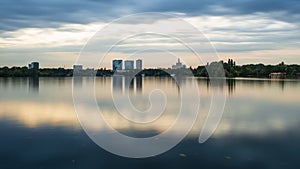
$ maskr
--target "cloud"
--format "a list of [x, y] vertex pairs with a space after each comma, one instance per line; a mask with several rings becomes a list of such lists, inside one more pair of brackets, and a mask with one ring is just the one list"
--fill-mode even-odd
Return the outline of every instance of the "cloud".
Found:
[[122, 1], [94, 1], [73, 0], [71, 1], [45, 0], [46, 1], [32, 0], [13, 0], [9, 1], [0, 1], [0, 30], [13, 30], [22, 28], [33, 27], [58, 27], [62, 24], [67, 23], [75, 23], [84, 24], [96, 21], [103, 20], [116, 16], [115, 14], [121, 15], [126, 11], [126, 6], [122, 6]]
[[272, 13], [272, 17], [276, 19], [291, 22], [299, 22], [300, 17], [299, 12], [300, 6], [300, 2], [297, 0], [281, 1], [283, 0], [237, 0], [227, 1], [219, 0], [215, 1], [207, 0], [188, 0], [184, 1], [180, 0], [174, 0], [170, 1], [166, 0], [154, 0], [150, 1], [142, 0], [125, 1], [119, 0], [102, 0], [98, 1], [94, 0], [90, 0], [86, 1], [82, 0], [63, 1], [55, 0], [46, 0], [42, 1], [38, 0], [12, 0], [8, 1], [0, 1], [0, 30], [5, 31], [13, 30], [30, 27], [58, 27], [62, 24], [67, 23], [74, 23], [85, 24], [97, 21], [107, 21], [126, 15], [138, 12], [169, 12], [182, 13], [188, 16], [210, 15], [214, 16], [235, 15], [245, 15], [259, 13]]
[[[217, 51], [222, 53], [235, 52], [239, 53], [252, 51], [269, 50], [289, 48], [297, 48], [300, 37], [299, 27], [294, 24], [275, 20], [269, 17], [268, 14], [256, 14], [254, 15], [230, 16], [197, 16], [191, 17], [185, 16], [183, 18], [204, 32], [204, 33], [210, 40], [212, 44], [216, 47]], [[104, 25], [104, 23], [95, 22], [88, 24], [64, 24], [57, 28], [25, 28], [1, 34], [5, 36], [0, 37], [0, 54], [10, 53], [12, 52], [20, 54], [24, 52], [32, 51], [32, 53], [53, 51], [60, 52], [79, 52], [81, 48], [96, 31]], [[177, 43], [165, 37], [157, 36], [144, 36], [139, 37], [132, 37], [123, 42], [118, 48], [114, 48], [117, 52], [124, 53], [131, 53], [145, 46], [155, 49], [159, 48], [166, 49], [170, 47], [175, 48], [177, 52], [185, 52]], [[181, 23], [179, 27], [176, 19], [160, 18], [155, 18], [160, 20], [155, 22], [144, 21], [161, 32], [165, 28], [168, 33], [172, 30], [178, 38], [186, 40], [186, 43], [193, 48], [199, 43], [208, 42], [205, 38], [200, 39], [197, 32], [185, 32]], [[120, 40], [121, 32], [126, 31], [129, 35], [131, 31], [136, 32], [143, 32], [144, 28], [136, 24], [137, 22], [129, 21], [127, 24], [122, 22], [114, 24], [113, 29], [109, 29], [106, 33], [98, 35], [100, 38], [94, 46], [89, 46], [89, 50], [94, 51], [99, 51], [104, 44], [109, 46], [116, 41]], [[172, 28], [176, 26], [176, 29], [169, 30], [168, 28]], [[142, 18], [138, 18], [140, 21]], [[151, 21], [150, 17], [148, 20]]]
[[173, 0], [172, 2], [164, 0], [163, 1], [159, 0], [155, 0], [150, 4], [144, 5], [144, 9], [149, 9], [153, 11], [161, 11], [159, 12], [172, 11], [183, 12], [183, 13], [199, 15], [200, 14], [218, 15], [235, 14], [249, 14], [261, 12], [262, 13], [276, 12], [281, 11], [285, 11], [290, 14], [299, 14], [300, 2], [297, 0], [284, 1], [280, 0], [234, 0], [228, 1], [218, 0], [214, 1], [208, 0], [188, 0], [184, 1], [178, 0]]
[[[161, 12], [171, 14], [176, 14], [191, 23], [206, 34], [206, 35], [216, 47], [218, 52], [227, 57], [231, 53], [245, 57], [252, 53], [266, 50], [283, 51], [290, 49], [297, 49], [300, 42], [300, 1], [296, 0], [283, 1], [281, 0], [234, 0], [230, 1], [220, 0], [213, 1], [209, 0], [174, 0], [170, 1], [164, 0], [154, 0], [150, 1], [142, 0], [133, 0], [129, 2], [121, 0], [74, 0], [70, 1], [48, 0], [11, 0], [9, 1], [0, 1], [0, 55], [2, 64], [9, 64], [14, 65], [17, 60], [20, 64], [32, 60], [39, 60], [49, 63], [49, 66], [54, 63], [56, 59], [60, 60], [68, 52], [68, 56], [72, 64], [75, 57], [87, 40], [100, 28], [106, 23], [123, 16], [135, 13], [148, 12]], [[119, 27], [123, 30], [131, 31], [131, 26], [141, 22], [154, 24], [158, 29], [163, 28], [178, 28], [178, 25], [156, 25], [160, 21], [171, 20], [172, 15], [167, 15], [164, 17], [150, 17], [145, 19], [144, 17], [137, 17], [125, 20], [121, 22]], [[115, 51], [121, 55], [133, 52], [146, 41], [135, 39], [129, 43], [129, 41]], [[191, 34], [187, 34], [186, 32], [182, 35], [189, 40], [190, 46], [201, 41]], [[150, 39], [150, 41], [147, 45], [157, 48], [163, 46], [164, 41], [159, 39], [155, 40]], [[103, 44], [109, 44], [113, 38], [119, 38], [117, 33], [113, 32], [114, 36], [109, 36], [111, 39], [103, 39]], [[291, 60], [295, 61], [296, 56], [289, 53], [287, 57], [291, 56]], [[176, 46], [175, 43], [168, 42], [167, 46]], [[25, 58], [23, 53], [33, 56], [30, 58]], [[270, 59], [273, 53], [265, 53]], [[179, 47], [177, 52], [182, 52]], [[284, 55], [282, 51], [280, 54]], [[68, 62], [64, 60], [65, 64]]]

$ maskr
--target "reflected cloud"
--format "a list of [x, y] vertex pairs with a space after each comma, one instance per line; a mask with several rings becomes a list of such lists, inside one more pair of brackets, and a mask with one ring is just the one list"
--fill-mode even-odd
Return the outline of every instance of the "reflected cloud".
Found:
[[[251, 134], [256, 135], [265, 134], [276, 131], [282, 132], [290, 129], [300, 123], [299, 117], [300, 81], [278, 81], [247, 79], [231, 79], [227, 80], [225, 85], [223, 82], [211, 84], [207, 79], [186, 78], [182, 81], [181, 86], [188, 89], [190, 84], [196, 80], [200, 89], [201, 105], [199, 115], [195, 125], [190, 134], [194, 136], [198, 135], [210, 107], [211, 95], [211, 90], [222, 91], [227, 91], [232, 95], [228, 99], [223, 117], [219, 126], [214, 135], [216, 137], [233, 134]], [[172, 78], [138, 77], [131, 79], [120, 76], [114, 77], [84, 78], [80, 77], [73, 78], [74, 85], [80, 88], [95, 81], [97, 86], [96, 97], [98, 104], [101, 109], [103, 116], [112, 127], [125, 133], [136, 131], [137, 132], [146, 132], [151, 131], [151, 133], [162, 132], [169, 128], [176, 119], [180, 108], [180, 98], [178, 95], [178, 87], [176, 83]], [[72, 84], [71, 78], [52, 79], [42, 78], [38, 79], [16, 78], [0, 78], [0, 91], [2, 95], [0, 99], [0, 119], [4, 120], [15, 121], [31, 128], [36, 128], [44, 126], [52, 126], [56, 127], [65, 126], [77, 129], [81, 128], [77, 119], [72, 100], [72, 93], [68, 90]], [[115, 91], [121, 91], [121, 95], [125, 94], [123, 91], [123, 85], [128, 87], [128, 91], [136, 91], [136, 95], [130, 95], [132, 103], [138, 110], [143, 111], [147, 110], [150, 105], [148, 97], [152, 90], [158, 88], [163, 91], [167, 98], [167, 103], [166, 108], [163, 114], [159, 119], [147, 124], [139, 124], [130, 122], [120, 115], [114, 107], [114, 104], [111, 99], [111, 87]], [[103, 131], [103, 125], [95, 122], [88, 125], [97, 131]], [[32, 89], [38, 88], [39, 96], [26, 90], [31, 86]], [[85, 118], [94, 118], [100, 114], [94, 113], [95, 117], [91, 114], [87, 113]], [[25, 90], [23, 99], [20, 98], [20, 91]], [[83, 109], [90, 111], [90, 105], [87, 104]], [[138, 114], [131, 114], [131, 117], [138, 118]], [[284, 91], [281, 89], [284, 82]], [[177, 132], [182, 132], [179, 127]], [[190, 111], [185, 109], [184, 112]]]
[[23, 124], [27, 127], [31, 128], [40, 127], [45, 125], [58, 126], [65, 126], [75, 128], [81, 128], [77, 120], [77, 117], [74, 111], [73, 105], [70, 103], [44, 103], [33, 101], [21, 101], [23, 102], [15, 101], [2, 101], [0, 104], [1, 109], [0, 110], [0, 119], [6, 119], [15, 120], [20, 123]]

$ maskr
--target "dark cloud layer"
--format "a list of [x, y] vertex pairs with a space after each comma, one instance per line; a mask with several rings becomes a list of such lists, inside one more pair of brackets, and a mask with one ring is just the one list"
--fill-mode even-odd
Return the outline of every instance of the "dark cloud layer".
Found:
[[0, 1], [0, 31], [14, 30], [27, 27], [57, 27], [63, 23], [89, 23], [95, 21], [107, 21], [128, 14], [140, 12], [180, 12], [190, 16], [199, 15], [243, 15], [257, 13], [270, 13], [276, 19], [283, 20], [289, 22], [300, 22], [300, 0], [294, 0], [233, 0], [229, 1], [225, 0], [219, 0], [215, 1], [209, 0], [155, 0], [150, 1], [146, 0], [135, 0], [131, 1], [113, 0], [71, 0], [67, 1], [53, 0], [11, 0], [9, 1]]

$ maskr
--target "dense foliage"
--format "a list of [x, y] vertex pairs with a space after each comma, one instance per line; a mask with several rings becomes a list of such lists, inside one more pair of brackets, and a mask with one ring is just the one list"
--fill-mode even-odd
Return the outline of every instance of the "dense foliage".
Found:
[[0, 77], [28, 77], [47, 76], [72, 76], [72, 69], [57, 68], [53, 68], [35, 69], [29, 69], [26, 67], [14, 67], [10, 68], [6, 67], [2, 67], [1, 69], [0, 67]]
[[[269, 77], [269, 74], [273, 72], [285, 72], [288, 78], [295, 78], [299, 76], [300, 70], [300, 65], [294, 65], [296, 64], [291, 65], [287, 65], [283, 62], [279, 64], [275, 65], [254, 64], [241, 65], [237, 65], [234, 63], [236, 62], [231, 59], [229, 59], [227, 63], [225, 62], [218, 62], [224, 65], [223, 66], [225, 73], [226, 77], [254, 77], [265, 78]], [[215, 64], [217, 62], [213, 63], [212, 63], [205, 66], [199, 66], [195, 69], [190, 69], [192, 70], [194, 75], [197, 76], [206, 77], [208, 76], [207, 69], [211, 64]]]

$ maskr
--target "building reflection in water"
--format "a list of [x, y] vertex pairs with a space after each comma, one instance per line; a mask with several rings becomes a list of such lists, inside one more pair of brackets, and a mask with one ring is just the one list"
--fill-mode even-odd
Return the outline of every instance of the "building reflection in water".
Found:
[[280, 87], [282, 91], [284, 91], [285, 85], [285, 80], [283, 79], [271, 79], [270, 82], [271, 84], [275, 84], [278, 85], [279, 89]]
[[112, 83], [113, 91], [122, 92], [123, 92], [123, 76], [121, 76], [115, 75], [117, 76], [113, 76], [112, 79]]
[[134, 89], [134, 77], [132, 76], [124, 76], [125, 84], [125, 91], [127, 91], [132, 92]]
[[36, 93], [40, 92], [39, 91], [39, 78], [37, 77], [30, 77], [28, 80], [28, 88], [29, 92]]
[[74, 76], [73, 79], [73, 83], [74, 87], [81, 88], [82, 88], [83, 78], [80, 76]]
[[142, 93], [143, 78], [141, 76], [137, 76], [135, 79], [136, 85], [136, 93]]
[[279, 84], [281, 88], [283, 92], [284, 90], [285, 80], [281, 80], [280, 79]]
[[177, 88], [177, 94], [180, 95], [180, 88], [183, 84], [183, 77], [181, 76], [175, 76], [174, 79], [172, 78], [171, 80], [175, 80], [175, 81]]
[[112, 79], [112, 88], [114, 92], [119, 92], [125, 94], [124, 92], [134, 93], [134, 91], [136, 91], [135, 93], [138, 94], [142, 93], [143, 83], [143, 78], [138, 76], [139, 77], [127, 76], [113, 76]]

